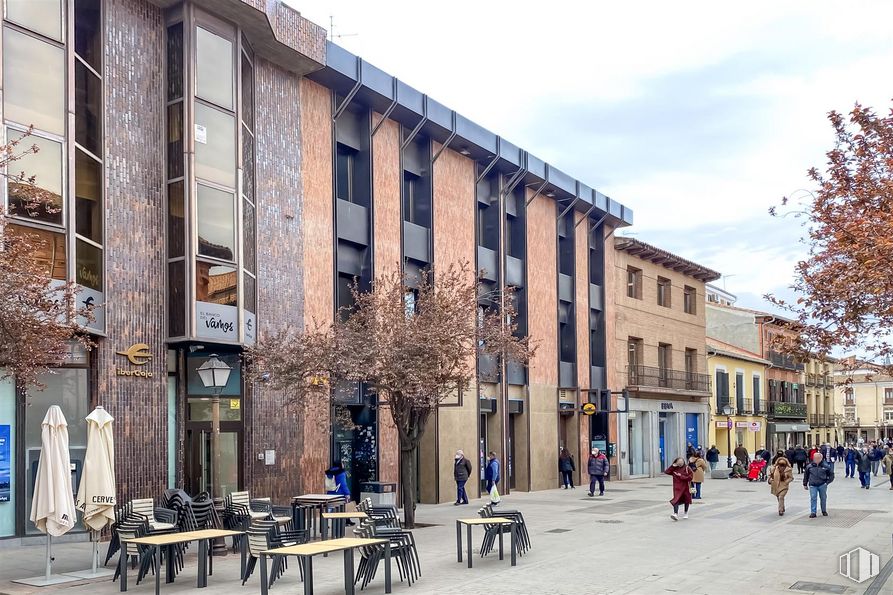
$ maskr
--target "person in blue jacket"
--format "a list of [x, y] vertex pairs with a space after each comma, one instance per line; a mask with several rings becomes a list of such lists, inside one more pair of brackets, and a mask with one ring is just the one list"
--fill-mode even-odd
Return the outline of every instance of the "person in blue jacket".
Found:
[[493, 498], [492, 489], [500, 480], [500, 463], [495, 452], [490, 451], [485, 471], [486, 488], [491, 497], [491, 504], [496, 504], [499, 502]]
[[[325, 471], [326, 481], [326, 494], [336, 494], [344, 496], [347, 501], [351, 501], [351, 492], [348, 483], [346, 471], [341, 461], [336, 461], [330, 468]], [[354, 525], [349, 519], [346, 523], [348, 525]]]
[[846, 477], [850, 478], [855, 476], [856, 464], [856, 456], [857, 452], [852, 445], [848, 445], [845, 451], [844, 460], [845, 458], [845, 465]]

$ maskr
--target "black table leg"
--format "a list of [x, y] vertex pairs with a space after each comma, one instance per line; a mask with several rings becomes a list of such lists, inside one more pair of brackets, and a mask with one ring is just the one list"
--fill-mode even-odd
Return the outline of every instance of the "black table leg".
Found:
[[497, 525], [498, 534], [499, 554], [499, 560], [503, 560], [504, 558], [503, 534], [502, 529], [503, 525]]
[[244, 582], [246, 573], [247, 561], [247, 538], [248, 536], [247, 533], [242, 535], [240, 542], [241, 566], [241, 570], [240, 577]]
[[385, 545], [385, 594], [391, 593], [392, 589], [391, 564], [391, 544], [389, 539]]
[[463, 560], [462, 547], [462, 529], [460, 521], [456, 521], [456, 527], [457, 549], [457, 553], [458, 561], [460, 564]]
[[167, 545], [166, 548], [166, 561], [165, 565], [166, 575], [166, 583], [170, 583], [174, 582], [175, 577], [174, 564], [174, 558], [173, 553], [175, 545]]
[[120, 583], [120, 592], [127, 592], [127, 557], [127, 544], [122, 542], [120, 551], [118, 564]]
[[344, 549], [344, 569], [345, 591], [346, 595], [354, 595], [354, 552], [352, 548]]
[[208, 541], [201, 539], [198, 542], [198, 549], [197, 588], [204, 588], [207, 584], [207, 557]]
[[516, 567], [517, 563], [517, 543], [516, 545], [518, 527], [517, 529], [517, 523], [513, 522], [510, 526], [511, 538], [511, 565]]
[[312, 556], [303, 556], [302, 561], [304, 565], [304, 595], [313, 595], [313, 579]]
[[160, 587], [161, 565], [161, 546], [158, 545], [154, 546], [155, 568], [155, 591], [156, 595], [160, 595]]
[[472, 568], [472, 558], [473, 560], [472, 552], [473, 548], [472, 543], [472, 525], [468, 523], [467, 528], [467, 536], [466, 534], [467, 542], [466, 546], [467, 550], [467, 562], [468, 568]]
[[267, 567], [266, 554], [261, 554], [259, 559], [260, 567], [261, 595], [268, 595], [268, 586]]

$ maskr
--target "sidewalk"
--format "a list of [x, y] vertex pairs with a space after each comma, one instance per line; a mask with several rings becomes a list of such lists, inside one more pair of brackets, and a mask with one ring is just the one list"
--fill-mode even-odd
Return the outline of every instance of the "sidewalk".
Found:
[[[673, 522], [669, 517], [670, 479], [662, 478], [609, 483], [605, 497], [588, 498], [583, 488], [532, 493], [513, 493], [503, 499], [503, 507], [521, 509], [527, 520], [534, 548], [513, 568], [494, 554], [485, 559], [476, 558], [473, 570], [456, 562], [455, 519], [476, 515], [478, 501], [468, 506], [419, 505], [416, 521], [432, 525], [414, 530], [422, 563], [422, 578], [410, 589], [395, 582], [394, 593], [528, 594], [657, 593], [729, 594], [734, 593], [863, 593], [873, 581], [858, 584], [837, 574], [839, 556], [861, 545], [879, 555], [881, 567], [890, 560], [893, 525], [893, 495], [886, 477], [875, 478], [876, 489], [861, 490], [857, 480], [839, 477], [829, 488], [829, 518], [808, 519], [808, 493], [801, 488], [797, 475], [787, 498], [787, 515], [779, 517], [767, 484], [733, 480], [706, 480], [702, 500], [693, 505], [690, 519]], [[38, 592], [8, 580], [42, 573], [44, 546], [32, 546], [0, 551], [0, 593], [20, 594]], [[238, 555], [215, 559], [214, 573], [204, 594], [259, 593], [259, 571], [242, 587], [238, 575]], [[314, 560], [315, 592], [321, 595], [343, 593], [342, 558], [337, 555]], [[62, 572], [85, 568], [89, 561], [89, 543], [57, 546], [55, 570]], [[118, 586], [107, 581], [89, 584], [74, 583], [41, 591], [64, 590], [63, 595], [113, 595]], [[162, 585], [162, 593], [179, 593], [195, 589], [196, 563], [193, 550], [175, 584]], [[271, 593], [292, 594], [302, 592], [294, 559], [284, 577], [272, 588]], [[135, 587], [131, 577], [130, 592], [149, 595], [154, 590], [152, 579]], [[382, 571], [365, 592], [383, 593]], [[893, 594], [893, 578], [877, 592]], [[480, 531], [475, 532], [475, 547], [480, 546]]]

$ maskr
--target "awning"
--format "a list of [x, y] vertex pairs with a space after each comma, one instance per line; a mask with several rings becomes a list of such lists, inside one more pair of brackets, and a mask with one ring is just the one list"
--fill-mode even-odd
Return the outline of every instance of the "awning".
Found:
[[812, 429], [809, 425], [804, 423], [800, 424], [786, 423], [769, 423], [768, 425], [770, 432], [807, 432]]

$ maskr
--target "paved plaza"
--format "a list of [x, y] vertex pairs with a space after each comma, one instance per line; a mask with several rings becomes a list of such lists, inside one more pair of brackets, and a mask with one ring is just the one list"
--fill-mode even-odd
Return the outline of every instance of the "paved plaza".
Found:
[[[548, 491], [530, 494], [514, 493], [504, 499], [503, 506], [524, 512], [534, 548], [513, 568], [494, 553], [484, 559], [476, 558], [473, 570], [456, 562], [455, 519], [476, 515], [478, 501], [462, 508], [449, 505], [420, 505], [416, 520], [429, 526], [414, 530], [422, 562], [422, 578], [410, 588], [395, 582], [393, 593], [519, 594], [662, 593], [708, 594], [753, 593], [893, 593], [893, 578], [881, 585], [886, 564], [890, 559], [893, 528], [893, 494], [885, 477], [875, 478], [875, 490], [860, 490], [857, 480], [838, 477], [829, 490], [829, 518], [808, 519], [808, 494], [800, 487], [798, 475], [788, 496], [787, 515], [779, 517], [767, 484], [733, 480], [706, 480], [703, 500], [694, 504], [689, 519], [673, 522], [669, 517], [670, 480], [663, 478], [609, 483], [605, 497], [587, 498], [585, 489]], [[0, 549], [0, 593], [22, 594], [36, 591], [8, 582], [12, 578], [43, 573], [43, 545]], [[238, 555], [217, 558], [205, 594], [260, 593], [258, 571], [243, 588], [238, 579]], [[861, 546], [880, 556], [881, 578], [858, 584], [837, 574], [839, 555]], [[342, 555], [314, 559], [315, 592], [321, 595], [343, 593]], [[61, 544], [56, 549], [56, 570], [63, 573], [88, 566], [89, 543]], [[195, 589], [196, 563], [194, 546], [175, 584], [162, 585], [162, 593], [181, 593]], [[66, 595], [113, 595], [118, 585], [105, 581], [73, 584], [44, 590], [61, 590]], [[271, 595], [303, 593], [294, 560], [286, 574], [270, 591]], [[130, 593], [147, 595], [153, 592], [153, 578], [135, 587], [131, 573]], [[382, 570], [365, 592], [383, 593]], [[475, 547], [480, 545], [480, 530], [475, 532]]]

